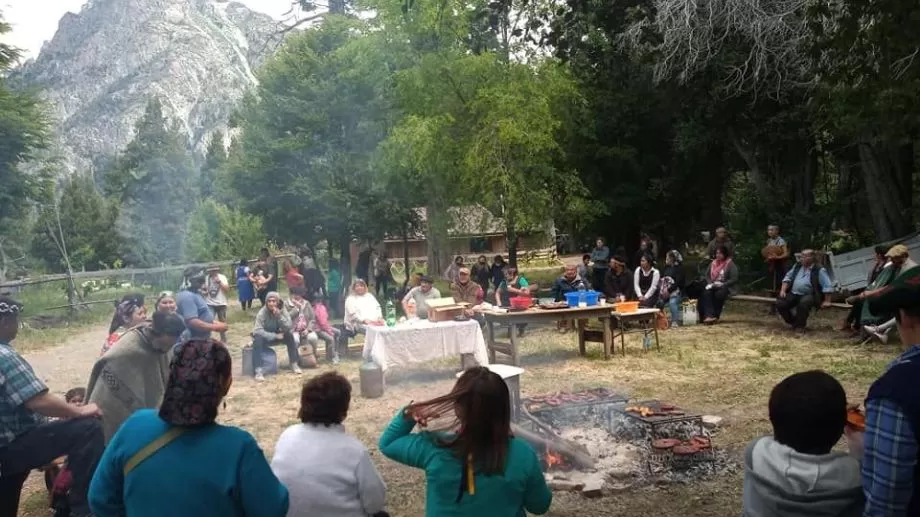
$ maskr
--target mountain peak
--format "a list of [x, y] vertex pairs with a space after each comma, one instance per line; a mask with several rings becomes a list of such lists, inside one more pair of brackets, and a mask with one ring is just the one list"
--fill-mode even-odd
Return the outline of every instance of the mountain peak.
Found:
[[230, 113], [243, 94], [257, 83], [254, 71], [264, 59], [267, 43], [276, 31], [276, 22], [269, 16], [254, 12], [240, 3], [224, 0], [90, 0], [79, 13], [67, 13], [60, 21], [58, 31], [42, 49], [37, 58], [23, 65], [16, 73], [16, 82], [39, 90], [51, 109], [59, 139], [58, 149], [69, 171], [92, 169], [120, 151], [133, 137], [134, 126], [151, 97], [159, 98], [168, 117], [178, 121], [188, 135], [190, 146], [202, 153], [213, 131], [225, 130]]

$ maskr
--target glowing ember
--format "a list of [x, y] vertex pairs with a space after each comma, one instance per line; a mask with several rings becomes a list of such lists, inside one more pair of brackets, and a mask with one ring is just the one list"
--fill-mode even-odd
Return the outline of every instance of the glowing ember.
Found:
[[569, 467], [567, 463], [562, 455], [558, 453], [553, 451], [547, 447], [545, 454], [545, 460], [547, 469], [557, 468], [561, 469]]

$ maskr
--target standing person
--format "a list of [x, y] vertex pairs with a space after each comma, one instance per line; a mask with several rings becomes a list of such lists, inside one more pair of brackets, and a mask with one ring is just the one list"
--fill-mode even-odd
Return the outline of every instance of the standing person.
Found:
[[351, 385], [347, 379], [336, 372], [326, 372], [307, 381], [302, 388], [298, 416], [301, 422], [287, 428], [278, 439], [271, 465], [273, 472], [289, 490], [291, 503], [287, 517], [333, 516], [338, 517], [365, 517], [378, 515], [384, 510], [386, 499], [386, 485], [376, 469], [367, 449], [360, 440], [348, 434], [342, 424], [347, 416], [351, 399]]
[[[207, 304], [219, 322], [226, 324], [227, 320], [227, 309], [228, 303], [227, 294], [230, 290], [230, 285], [226, 277], [220, 273], [220, 267], [213, 265], [208, 267], [207, 272], [208, 276], [206, 282], [205, 289], [207, 294], [206, 299]], [[226, 331], [220, 333], [220, 340], [225, 343], [227, 342], [226, 335]]]
[[[529, 445], [520, 438], [512, 435], [510, 427], [511, 412], [508, 387], [500, 376], [483, 367], [474, 367], [464, 372], [449, 394], [423, 402], [410, 404], [397, 413], [381, 436], [378, 447], [383, 455], [399, 463], [424, 470], [426, 479], [425, 517], [517, 517], [529, 513], [541, 515], [547, 512], [552, 500], [552, 494], [546, 484], [539, 459]], [[440, 418], [450, 421], [443, 428], [458, 430], [450, 433], [437, 433], [424, 430], [431, 423]], [[423, 430], [419, 433], [411, 433], [417, 425]]]
[[391, 270], [392, 266], [386, 253], [382, 252], [375, 260], [374, 270], [375, 288], [375, 292], [378, 299], [382, 294], [385, 298], [387, 296], [389, 284], [392, 278], [392, 274]]
[[[17, 337], [22, 304], [6, 296], [0, 296], [0, 516], [17, 516], [22, 486], [32, 470], [43, 467], [62, 456], [68, 456], [68, 468], [72, 475], [72, 485], [68, 496], [72, 517], [91, 517], [87, 499], [87, 490], [104, 447], [104, 436], [99, 420], [101, 412], [95, 404], [73, 405], [58, 397], [50, 394], [46, 385], [37, 377], [30, 364], [17, 353], [11, 344]], [[46, 418], [56, 419], [46, 423]]]
[[288, 289], [301, 287], [305, 287], [304, 276], [292, 263], [289, 259], [285, 259], [283, 262], [282, 268]]
[[472, 279], [477, 285], [483, 289], [484, 296], [488, 290], [491, 277], [492, 276], [490, 266], [487, 257], [481, 254], [478, 258], [476, 263], [471, 267], [471, 275]]
[[168, 353], [186, 328], [182, 319], [175, 313], [155, 312], [152, 325], [135, 328], [122, 336], [113, 350], [99, 359], [93, 367], [87, 386], [88, 401], [97, 404], [103, 412], [102, 424], [106, 442], [110, 441], [118, 429], [129, 416], [139, 409], [158, 407], [164, 392], [168, 375]]
[[327, 276], [327, 288], [329, 307], [332, 313], [336, 317], [341, 317], [342, 313], [342, 304], [341, 297], [343, 285], [342, 284], [342, 277], [338, 260], [329, 259], [329, 270]]
[[313, 251], [309, 247], [305, 247], [301, 254], [301, 270], [304, 271], [310, 269], [316, 269], [317, 267], [315, 260]]
[[278, 262], [265, 247], [259, 253], [259, 263], [256, 267], [256, 276], [261, 278], [257, 283], [259, 300], [264, 308], [265, 305], [265, 296], [269, 293], [278, 291]]
[[252, 355], [254, 364], [255, 379], [258, 383], [264, 381], [264, 369], [262, 365], [262, 359], [264, 355], [264, 349], [276, 344], [284, 344], [287, 349], [290, 367], [293, 373], [299, 375], [303, 373], [299, 365], [300, 358], [297, 345], [293, 336], [293, 323], [288, 312], [284, 307], [283, 301], [277, 292], [270, 292], [266, 297], [266, 304], [257, 315], [253, 331]]
[[452, 283], [457, 281], [459, 276], [459, 272], [460, 268], [464, 267], [464, 257], [457, 255], [453, 262], [444, 272], [443, 277], [447, 281]]
[[724, 247], [728, 249], [729, 255], [733, 254], [734, 245], [725, 227], [718, 227], [715, 231], [715, 237], [710, 242], [707, 247], [707, 255], [710, 259], [714, 259], [719, 248]]
[[255, 297], [254, 280], [252, 272], [249, 267], [247, 259], [243, 258], [239, 262], [236, 273], [238, 297], [243, 311], [247, 311], [252, 305], [252, 301]]
[[669, 307], [671, 318], [670, 323], [671, 327], [677, 327], [680, 325], [681, 315], [680, 307], [683, 296], [683, 291], [685, 284], [685, 275], [682, 260], [682, 255], [676, 250], [670, 250], [666, 256], [666, 266], [661, 276], [661, 282], [659, 291], [661, 301]]
[[780, 235], [780, 229], [776, 224], [768, 226], [767, 231], [768, 236], [765, 247], [763, 248], [762, 253], [768, 268], [769, 277], [771, 280], [771, 296], [777, 297], [781, 288], [786, 272], [786, 262], [790, 256], [788, 246], [785, 240]]
[[726, 300], [737, 293], [737, 284], [739, 277], [738, 269], [732, 259], [731, 251], [728, 247], [723, 245], [716, 252], [715, 258], [710, 265], [709, 269], [703, 280], [706, 286], [701, 296], [699, 306], [700, 316], [704, 324], [713, 324], [719, 322]]
[[491, 280], [496, 293], [505, 279], [505, 269], [508, 267], [502, 255], [497, 255], [493, 258], [493, 262], [490, 269], [491, 271]]
[[274, 474], [254, 437], [240, 428], [216, 424], [218, 411], [232, 383], [232, 366], [230, 352], [218, 341], [196, 339], [178, 344], [171, 362], [165, 393], [159, 409], [142, 409], [126, 420], [107, 447], [92, 482], [89, 495], [90, 504], [96, 517], [116, 517], [128, 515], [134, 517], [192, 516], [201, 517], [284, 517], [289, 505], [287, 490]]
[[104, 355], [118, 340], [124, 333], [133, 328], [146, 322], [147, 316], [147, 311], [145, 305], [145, 298], [143, 294], [136, 293], [125, 295], [115, 306], [115, 312], [109, 328], [109, 334], [102, 348], [100, 355]]
[[645, 255], [640, 258], [639, 266], [634, 273], [634, 290], [641, 307], [650, 308], [656, 306], [658, 301], [658, 289], [660, 281], [660, 272], [653, 265], [653, 258], [649, 255]]
[[[428, 301], [441, 298], [441, 294], [439, 290], [433, 287], [433, 280], [429, 277], [425, 276], [421, 278], [420, 285], [409, 290], [402, 301], [403, 308], [406, 314], [409, 314], [408, 305], [411, 303], [415, 305], [416, 314], [421, 318], [427, 318], [428, 314]], [[469, 277], [467, 275], [467, 282]]]
[[829, 295], [835, 290], [826, 269], [815, 263], [815, 250], [807, 249], [801, 252], [801, 262], [793, 267], [784, 278], [779, 297], [776, 302], [777, 310], [785, 322], [790, 325], [799, 334], [804, 334], [811, 309], [818, 307], [829, 307], [831, 302]]
[[646, 256], [652, 257], [654, 263], [654, 256], [650, 249], [649, 240], [642, 239], [639, 244], [639, 248], [634, 256], [634, 260], [631, 266], [638, 269], [640, 266], [641, 259]]
[[604, 279], [609, 266], [610, 252], [609, 248], [606, 246], [603, 238], [598, 237], [596, 241], [596, 245], [591, 254], [591, 259], [593, 263], [592, 282], [593, 289], [599, 292], [603, 292], [604, 288]]
[[183, 334], [195, 339], [209, 339], [212, 332], [226, 333], [228, 326], [225, 322], [214, 322], [214, 315], [202, 294], [206, 280], [205, 272], [199, 268], [191, 267], [185, 270], [184, 274], [188, 283], [187, 288], [176, 295], [177, 312], [184, 320], [187, 332]]
[[867, 500], [863, 515], [867, 517], [903, 517], [920, 515], [920, 487], [917, 469], [920, 463], [920, 394], [917, 380], [920, 376], [920, 268], [913, 267], [903, 272], [890, 284], [865, 299], [873, 313], [894, 314], [902, 342], [911, 347], [900, 355], [872, 385], [865, 400], [866, 420], [864, 435], [847, 429], [847, 437], [852, 450], [862, 448], [862, 485]]

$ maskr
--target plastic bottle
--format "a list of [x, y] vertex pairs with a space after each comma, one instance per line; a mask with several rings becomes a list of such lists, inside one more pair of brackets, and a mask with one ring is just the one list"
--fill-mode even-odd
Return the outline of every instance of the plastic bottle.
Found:
[[582, 284], [579, 288], [579, 298], [578, 307], [582, 308], [583, 307], [587, 307], [587, 294], [586, 287]]
[[394, 327], [396, 323], [396, 313], [394, 305], [392, 300], [387, 300], [386, 307], [386, 325], [389, 327]]

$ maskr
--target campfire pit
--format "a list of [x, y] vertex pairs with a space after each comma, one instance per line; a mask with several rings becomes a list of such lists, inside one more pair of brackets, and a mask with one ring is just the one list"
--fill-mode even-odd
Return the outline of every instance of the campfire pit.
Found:
[[624, 490], [634, 486], [665, 482], [688, 482], [726, 469], [729, 464], [727, 455], [712, 448], [711, 433], [704, 427], [702, 416], [657, 400], [627, 402], [628, 398], [605, 389], [599, 388], [580, 392], [532, 397], [521, 401], [520, 422], [515, 426], [517, 435], [531, 443], [542, 457], [548, 482], [552, 488], [563, 490], [580, 490], [587, 495], [598, 495], [603, 490]]

